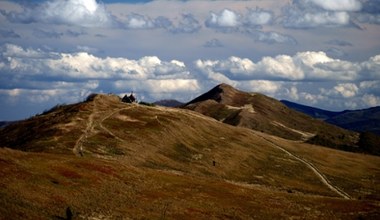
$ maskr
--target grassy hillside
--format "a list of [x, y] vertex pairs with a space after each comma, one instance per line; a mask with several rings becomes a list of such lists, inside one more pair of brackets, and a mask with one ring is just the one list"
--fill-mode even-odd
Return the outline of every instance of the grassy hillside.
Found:
[[[380, 217], [379, 188], [380, 158], [342, 152], [278, 138], [242, 127], [235, 127], [189, 110], [121, 103], [117, 96], [95, 95], [85, 102], [66, 106], [59, 106], [46, 113], [12, 125], [0, 131], [0, 167], [0, 219], [62, 219], [71, 214], [77, 219], [248, 219], [298, 218], [319, 219], [341, 219], [376, 218]], [[342, 189], [349, 197], [344, 198], [336, 189]]]
[[248, 128], [291, 140], [300, 140], [315, 144], [351, 151], [356, 147], [359, 139], [359, 134], [351, 131], [346, 130], [313, 118], [304, 114], [291, 109], [287, 107], [279, 101], [261, 94], [255, 93], [249, 93], [237, 90], [230, 86], [225, 84], [221, 84], [183, 106], [184, 108], [193, 110], [214, 118], [225, 123], [236, 126]]

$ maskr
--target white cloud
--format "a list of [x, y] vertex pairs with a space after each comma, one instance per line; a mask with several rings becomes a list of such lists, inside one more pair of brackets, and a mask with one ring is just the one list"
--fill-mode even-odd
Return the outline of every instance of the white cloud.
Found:
[[326, 10], [337, 11], [357, 11], [361, 9], [362, 5], [360, 1], [356, 0], [307, 0], [321, 7]]
[[249, 9], [245, 19], [245, 23], [249, 25], [261, 25], [270, 24], [272, 21], [274, 16], [272, 12], [258, 8], [254, 9]]
[[240, 88], [245, 89], [245, 91], [249, 91], [263, 93], [269, 95], [274, 95], [282, 88], [282, 84], [283, 83], [279, 82], [264, 80], [252, 80], [248, 81], [238, 81], [236, 82], [236, 86]]
[[238, 27], [242, 24], [241, 22], [242, 16], [233, 10], [225, 9], [224, 10], [218, 13], [211, 12], [208, 18], [205, 22], [206, 26], [212, 28], [233, 28]]
[[380, 106], [380, 97], [376, 96], [372, 94], [366, 94], [362, 97], [362, 101], [368, 106], [371, 107]]
[[379, 69], [380, 67], [380, 56], [376, 56], [371, 58], [367, 61], [359, 63], [341, 60], [328, 57], [326, 53], [322, 52], [307, 51], [305, 52], [300, 52], [293, 56], [285, 55], [279, 55], [275, 57], [264, 57], [256, 63], [247, 58], [231, 57], [225, 60], [197, 60], [194, 65], [204, 74], [211, 79], [236, 80], [270, 80], [268, 79], [277, 80], [292, 81], [296, 80], [309, 81], [334, 81], [338, 80], [345, 81], [351, 81], [369, 79], [377, 80], [380, 79]]
[[260, 28], [262, 25], [271, 24], [274, 16], [273, 12], [259, 8], [252, 9], [248, 8], [246, 14], [241, 14], [233, 10], [229, 9], [225, 9], [217, 13], [213, 12], [210, 12], [209, 16], [205, 22], [205, 25], [210, 28], [218, 29], [224, 31], [228, 31], [237, 30], [240, 28]]
[[[177, 60], [163, 61], [155, 56], [146, 56], [136, 60], [124, 58], [108, 57], [103, 58], [95, 56], [86, 52], [68, 53], [47, 52], [37, 49], [26, 49], [16, 45], [11, 44], [7, 44], [0, 47], [0, 75], [5, 81], [0, 82], [2, 88], [0, 93], [4, 96], [8, 96], [10, 100], [23, 100], [33, 103], [48, 102], [53, 100], [61, 102], [69, 102], [80, 101], [87, 95], [93, 91], [112, 91], [119, 92], [128, 90], [134, 90], [141, 93], [144, 97], [155, 97], [160, 98], [159, 94], [174, 93], [191, 94], [197, 92], [200, 88], [198, 80], [192, 77], [187, 69], [185, 63]], [[12, 81], [11, 87], [6, 81]]]
[[259, 63], [258, 61], [256, 72], [261, 73], [263, 76], [268, 75], [274, 77], [272, 78], [277, 78], [293, 80], [298, 80], [303, 79], [305, 78], [305, 74], [299, 66], [296, 66], [292, 57], [285, 55], [279, 55], [274, 58], [270, 57], [264, 57]]
[[205, 22], [206, 27], [210, 28], [226, 33], [240, 33], [245, 34], [253, 38], [255, 41], [270, 44], [278, 43], [283, 44], [290, 44], [294, 45], [298, 43], [294, 38], [289, 35], [282, 34], [274, 31], [261, 31], [263, 25], [267, 25], [272, 23], [274, 17], [273, 12], [258, 8], [254, 9], [247, 9], [246, 14], [241, 14], [232, 10], [228, 9], [223, 10], [218, 13], [211, 12], [208, 18]]
[[187, 77], [189, 73], [183, 62], [173, 60], [169, 62], [162, 61], [157, 57], [143, 57], [138, 60], [131, 60], [124, 58], [114, 58], [112, 57], [100, 58], [86, 52], [70, 53], [64, 53], [46, 52], [39, 50], [25, 49], [16, 45], [7, 44], [1, 48], [1, 59], [0, 66], [0, 72], [4, 74], [17, 74], [18, 77], [25, 76], [39, 75], [45, 78], [63, 78], [76, 80], [79, 79], [108, 79], [112, 78], [129, 79], [138, 79], [140, 80], [154, 78], [164, 78]]
[[161, 28], [175, 34], [180, 33], [195, 33], [201, 29], [201, 25], [194, 15], [189, 13], [181, 15], [180, 19], [177, 19], [175, 23], [167, 17], [161, 16], [154, 18], [135, 13], [133, 13], [128, 15], [126, 21], [123, 21], [124, 25], [127, 29], [154, 29]]
[[299, 100], [299, 98], [298, 89], [294, 86], [293, 86], [288, 90], [289, 96], [292, 100]]
[[139, 14], [134, 13], [127, 16], [127, 20], [125, 23], [126, 28], [133, 29], [148, 29], [155, 28], [155, 25], [153, 19], [150, 18]]
[[334, 87], [335, 92], [340, 94], [341, 95], [345, 98], [347, 98], [355, 96], [358, 92], [359, 89], [358, 88], [355, 84], [351, 83], [341, 83], [343, 84], [338, 84], [338, 85]]
[[0, 95], [4, 95], [8, 97], [8, 101], [13, 102], [28, 102], [38, 104], [49, 102], [62, 103], [69, 103], [76, 102], [82, 100], [91, 93], [94, 89], [98, 88], [99, 84], [97, 81], [81, 82], [49, 82], [49, 85], [43, 85], [47, 83], [43, 83], [37, 82], [39, 89], [24, 88], [4, 89], [0, 89]]
[[345, 26], [350, 24], [350, 17], [348, 13], [343, 11], [335, 12], [326, 11], [320, 12], [314, 12], [294, 11], [289, 11], [287, 16], [282, 22], [284, 27], [291, 28], [305, 28], [328, 27], [334, 27]]
[[330, 27], [338, 27], [349, 26], [353, 23], [350, 16], [349, 12], [356, 11], [360, 10], [361, 6], [360, 2], [356, 0], [336, 0], [332, 1], [316, 0], [300, 0], [296, 1], [292, 1], [292, 3], [288, 5], [283, 8], [283, 14], [281, 22], [285, 28], [307, 28]]
[[32, 23], [36, 22], [40, 23], [59, 24], [63, 24], [88, 27], [99, 27], [112, 26], [117, 23], [113, 16], [108, 12], [103, 4], [99, 4], [94, 0], [54, 0], [41, 3], [32, 8], [28, 8], [24, 7], [22, 12], [2, 12], [11, 22]]
[[267, 32], [260, 31], [256, 30], [247, 30], [246, 33], [250, 36], [256, 41], [265, 43], [270, 44], [278, 43], [283, 44], [297, 45], [297, 40], [291, 36], [290, 35], [286, 35], [276, 32], [271, 31]]
[[178, 23], [177, 26], [174, 25], [170, 27], [167, 29], [173, 33], [193, 33], [198, 31], [201, 29], [201, 25], [197, 19], [191, 14], [182, 14], [181, 18]]
[[197, 80], [193, 79], [172, 79], [158, 80], [150, 79], [152, 80], [138, 81], [130, 81], [120, 80], [115, 82], [114, 85], [121, 90], [127, 88], [134, 88], [134, 90], [144, 93], [152, 94], [153, 93], [186, 93], [197, 92], [200, 88]]

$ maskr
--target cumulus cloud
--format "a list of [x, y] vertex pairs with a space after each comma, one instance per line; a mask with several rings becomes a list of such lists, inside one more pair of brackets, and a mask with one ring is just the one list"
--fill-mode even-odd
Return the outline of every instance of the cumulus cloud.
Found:
[[255, 30], [247, 30], [247, 34], [252, 37], [255, 41], [270, 44], [276, 44], [274, 43], [285, 44], [295, 45], [297, 44], [297, 40], [291, 36], [272, 31], [266, 32]]
[[258, 8], [254, 9], [248, 9], [248, 12], [245, 19], [245, 24], [252, 26], [259, 25], [264, 25], [272, 23], [274, 15], [274, 13], [270, 11]]
[[152, 93], [186, 93], [197, 92], [200, 88], [197, 79], [171, 79], [159, 80], [151, 79], [144, 81], [133, 81], [119, 80], [114, 83], [115, 87], [121, 90], [128, 88], [133, 88], [139, 92]]
[[[380, 105], [380, 100], [378, 88], [379, 84], [379, 81], [375, 82], [371, 82], [349, 83], [338, 83], [330, 88], [320, 88], [320, 94], [316, 95], [309, 94], [309, 97], [315, 101], [314, 103], [317, 103], [325, 105], [338, 109], [350, 109], [365, 108], [372, 107]], [[376, 89], [371, 87], [376, 86]]]
[[298, 43], [294, 38], [289, 35], [282, 34], [278, 32], [270, 31], [265, 32], [261, 30], [263, 25], [267, 25], [273, 22], [274, 13], [270, 11], [259, 8], [253, 9], [247, 9], [247, 11], [244, 15], [229, 9], [225, 9], [217, 13], [211, 11], [208, 18], [205, 22], [206, 27], [222, 32], [227, 33], [235, 32], [245, 34], [253, 38], [256, 42], [260, 42], [269, 44], [273, 44], [277, 43], [294, 45]]
[[218, 13], [212, 12], [211, 12], [209, 16], [205, 22], [205, 25], [210, 28], [232, 29], [236, 28], [242, 25], [242, 16], [233, 10], [225, 9]]
[[164, 16], [160, 16], [156, 18], [152, 18], [148, 16], [141, 15], [136, 13], [131, 13], [133, 14], [128, 15], [126, 21], [123, 22], [126, 29], [154, 29], [161, 28], [175, 34], [178, 33], [195, 33], [201, 29], [201, 25], [194, 15], [189, 13], [181, 15], [180, 19], [175, 23], [168, 18]]
[[337, 11], [357, 11], [361, 9], [362, 5], [360, 1], [356, 0], [336, 0], [332, 1], [320, 0], [309, 0], [309, 1], [322, 8], [326, 10]]
[[125, 27], [129, 29], [148, 29], [155, 28], [154, 20], [146, 16], [135, 13], [133, 13], [127, 16], [127, 20], [125, 23]]
[[165, 17], [161, 16], [155, 19], [155, 23], [157, 27], [160, 27], [165, 29], [170, 32], [175, 34], [178, 33], [193, 33], [197, 32], [201, 29], [201, 25], [199, 21], [196, 19], [194, 15], [188, 13], [186, 14], [182, 14], [181, 17], [177, 23], [177, 24], [174, 23], [169, 19]]
[[242, 14], [230, 9], [225, 9], [219, 12], [210, 12], [209, 16], [205, 22], [206, 27], [215, 29], [219, 31], [226, 32], [237, 31], [241, 31], [248, 28], [260, 29], [262, 25], [271, 24], [273, 20], [274, 14], [273, 12], [259, 8], [252, 9], [248, 8], [246, 13]]
[[376, 106], [380, 106], [380, 97], [376, 96], [372, 94], [365, 94], [362, 98], [362, 100], [367, 106], [372, 107]]
[[334, 88], [335, 93], [337, 93], [341, 95], [345, 98], [347, 98], [355, 96], [357, 94], [359, 89], [358, 88], [355, 84], [351, 83], [343, 83], [336, 85]]
[[76, 26], [93, 27], [107, 27], [115, 25], [117, 23], [113, 16], [107, 11], [104, 5], [96, 2], [96, 0], [69, 0], [65, 1], [57, 0], [53, 0], [40, 3], [33, 7], [29, 7], [30, 5], [23, 6], [23, 10], [20, 12], [12, 11], [10, 12], [0, 11], [9, 21], [17, 23], [35, 23], [64, 24]]
[[285, 55], [279, 55], [275, 57], [264, 57], [256, 63], [247, 58], [231, 57], [225, 60], [197, 60], [195, 63], [196, 68], [207, 77], [218, 81], [239, 80], [271, 80], [294, 81], [355, 81], [360, 80], [362, 81], [370, 79], [375, 80], [380, 80], [380, 55], [372, 57], [367, 61], [361, 62], [353, 62], [336, 59], [330, 57], [324, 52], [318, 52], [309, 51], [305, 52], [300, 52], [293, 56]]
[[329, 27], [338, 27], [349, 26], [353, 24], [351, 19], [350, 12], [356, 11], [360, 10], [362, 6], [360, 2], [356, 0], [338, 0], [334, 1], [312, 0], [297, 0], [288, 5], [283, 8], [283, 15], [281, 23], [287, 28], [306, 28]]
[[131, 60], [124, 58], [114, 58], [112, 57], [100, 58], [86, 52], [70, 53], [64, 53], [46, 52], [41, 50], [25, 49], [16, 45], [6, 44], [1, 49], [1, 54], [0, 71], [4, 74], [16, 74], [19, 76], [31, 76], [40, 75], [47, 78], [51, 77], [54, 78], [79, 79], [107, 79], [111, 78], [132, 79], [164, 78], [173, 77], [187, 77], [189, 74], [183, 62], [173, 60], [168, 62], [162, 61], [157, 57], [143, 57], [138, 60]]
[[8, 101], [13, 102], [30, 102], [36, 104], [48, 102], [63, 103], [75, 102], [81, 100], [88, 95], [99, 86], [99, 82], [90, 80], [86, 82], [66, 82], [62, 81], [45, 83], [47, 82], [40, 82], [36, 81], [32, 82], [25, 81], [24, 83], [31, 84], [22, 88], [16, 88], [0, 89], [0, 96], [2, 95], [7, 97]]
[[[191, 76], [185, 64], [179, 60], [164, 61], [154, 56], [148, 56], [135, 60], [119, 57], [107, 57], [103, 58], [95, 56], [87, 52], [65, 53], [46, 51], [39, 49], [25, 48], [12, 44], [6, 44], [0, 47], [0, 75], [3, 79], [0, 83], [0, 96], [6, 96], [11, 101], [27, 101], [33, 103], [57, 101], [55, 102], [72, 102], [79, 101], [92, 92], [97, 91], [111, 91], [118, 93], [132, 90], [141, 95], [140, 98], [144, 97], [150, 99], [167, 97], [169, 93], [186, 94], [178, 97], [183, 98], [199, 91], [200, 87], [198, 80]], [[78, 49], [88, 50], [88, 47], [80, 46]]]
[[350, 17], [348, 13], [343, 11], [335, 12], [330, 12], [328, 11], [311, 13], [309, 12], [305, 12], [297, 10], [289, 9], [286, 17], [282, 22], [285, 28], [305, 28], [328, 27], [334, 27], [345, 26], [349, 25], [350, 21]]
[[299, 100], [299, 96], [297, 87], [293, 86], [288, 90], [287, 89], [288, 96], [293, 100]]
[[246, 91], [249, 91], [262, 93], [273, 96], [274, 95], [279, 91], [282, 89], [282, 83], [280, 82], [264, 80], [250, 80], [248, 81], [236, 81], [235, 84], [237, 87], [242, 89]]

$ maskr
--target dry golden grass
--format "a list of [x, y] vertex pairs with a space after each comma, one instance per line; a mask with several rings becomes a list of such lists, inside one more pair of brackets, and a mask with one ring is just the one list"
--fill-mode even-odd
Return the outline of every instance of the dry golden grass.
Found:
[[[0, 219], [51, 219], [65, 216], [65, 211], [69, 206], [77, 219], [266, 219], [290, 218], [313, 219], [339, 219], [378, 218], [380, 209], [378, 184], [380, 158], [358, 154], [352, 154], [277, 138], [247, 129], [227, 125], [192, 111], [121, 103], [115, 96], [99, 95], [90, 101], [76, 105], [77, 111], [66, 118], [64, 114], [56, 114], [55, 122], [41, 131], [56, 128], [57, 132], [45, 135], [43, 140], [31, 137], [24, 143], [19, 143], [15, 148], [38, 150], [40, 152], [25, 152], [0, 147]], [[323, 184], [317, 175], [303, 163], [274, 146], [272, 142], [312, 162], [331, 182], [344, 190], [355, 198], [361, 196], [361, 200], [345, 200]], [[73, 153], [73, 148], [82, 149], [82, 157]], [[7, 130], [14, 135], [23, 130], [16, 126], [14, 131]], [[38, 117], [32, 124], [38, 124]], [[28, 147], [29, 142], [33, 144], [33, 148]], [[52, 117], [50, 113], [42, 117]], [[64, 122], [59, 122], [60, 116]]]
[[66, 208], [69, 207], [73, 210], [75, 219], [103, 218], [112, 219], [211, 219], [273, 219], [294, 217], [312, 219], [355, 219], [359, 217], [378, 217], [379, 203], [372, 201], [346, 200], [337, 198], [316, 196], [299, 193], [290, 193], [264, 185], [250, 185], [233, 182], [228, 182], [220, 178], [208, 177], [126, 165], [122, 161], [98, 159], [90, 157], [82, 158], [66, 155], [57, 155], [42, 153], [26, 153], [8, 149], [0, 149], [1, 172], [0, 205], [0, 219], [50, 219], [56, 216], [64, 217]]
[[[199, 96], [184, 106], [184, 108], [190, 109], [232, 125], [249, 128], [254, 130], [263, 132], [291, 140], [307, 140], [311, 143], [350, 151], [354, 150], [353, 148], [359, 140], [359, 134], [354, 132], [343, 129], [313, 118], [291, 109], [287, 107], [279, 101], [258, 93], [249, 93], [238, 90], [226, 84], [222, 84], [215, 87], [208, 92]], [[251, 108], [245, 108], [248, 104]]]
[[319, 146], [295, 142], [291, 142], [277, 139], [279, 144], [285, 148], [311, 162], [327, 176], [330, 181], [345, 191], [353, 197], [357, 199], [371, 199], [380, 200], [380, 160], [378, 156], [375, 156], [339, 151]]

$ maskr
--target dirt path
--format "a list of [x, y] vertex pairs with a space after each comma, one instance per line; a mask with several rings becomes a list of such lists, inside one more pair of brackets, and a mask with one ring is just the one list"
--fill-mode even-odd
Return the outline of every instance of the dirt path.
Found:
[[88, 137], [90, 132], [92, 131], [94, 122], [94, 116], [96, 112], [96, 103], [94, 102], [92, 111], [87, 121], [86, 122], [86, 128], [83, 133], [78, 139], [75, 144], [73, 149], [73, 153], [78, 156], [83, 156], [83, 141]]
[[123, 143], [127, 143], [127, 141], [123, 139], [122, 139], [109, 130], [108, 128], [104, 127], [103, 123], [106, 119], [110, 118], [110, 117], [118, 112], [122, 111], [121, 110], [133, 108], [133, 106], [128, 106], [130, 107], [126, 107], [124, 108], [118, 109], [114, 111], [102, 118], [99, 122], [99, 127], [112, 136], [119, 141]]
[[259, 136], [272, 144], [273, 146], [289, 155], [290, 156], [304, 164], [315, 173], [318, 178], [320, 179], [323, 184], [343, 198], [346, 199], [352, 199], [350, 195], [349, 195], [345, 192], [332, 184], [323, 174], [323, 173], [319, 171], [317, 167], [316, 167], [310, 162], [290, 152], [279, 145], [268, 139], [260, 135]]
[[117, 136], [115, 134], [105, 127], [104, 127], [102, 123], [113, 115], [122, 110], [127, 109], [133, 108], [135, 106], [130, 106], [122, 108], [115, 110], [96, 121], [94, 119], [95, 115], [98, 114], [103, 113], [99, 111], [97, 106], [96, 101], [94, 101], [92, 111], [86, 123], [86, 128], [83, 133], [78, 139], [73, 149], [73, 153], [78, 156], [83, 156], [83, 143], [90, 135], [93, 132], [95, 125], [99, 125], [100, 128], [112, 136], [119, 141], [126, 144], [126, 140], [124, 140]]

